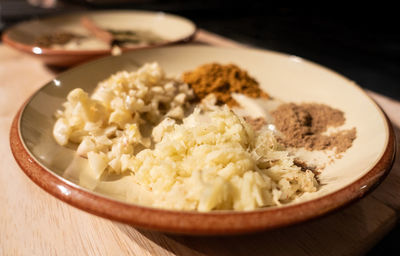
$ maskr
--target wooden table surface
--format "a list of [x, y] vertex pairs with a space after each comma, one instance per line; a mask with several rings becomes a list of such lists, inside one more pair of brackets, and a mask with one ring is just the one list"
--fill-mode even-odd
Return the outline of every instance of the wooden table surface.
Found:
[[[9, 130], [12, 119], [20, 106], [33, 92], [55, 76], [57, 72], [43, 65], [35, 58], [22, 54], [0, 44], [0, 139], [1, 143], [0, 148], [0, 255], [160, 255], [337, 255], [359, 255], [366, 252], [394, 227], [397, 222], [400, 209], [400, 164], [398, 158], [389, 176], [377, 189], [361, 200], [344, 209], [313, 221], [282, 229], [254, 234], [235, 236], [194, 237], [190, 236], [164, 234], [156, 232], [139, 230], [132, 227], [95, 216], [79, 210], [56, 199], [42, 190], [27, 178], [15, 162], [9, 147]], [[372, 92], [368, 92], [386, 112], [394, 124], [397, 136], [399, 135], [400, 119], [400, 103]], [[229, 47], [247, 47], [205, 31], [199, 31], [195, 41]]]

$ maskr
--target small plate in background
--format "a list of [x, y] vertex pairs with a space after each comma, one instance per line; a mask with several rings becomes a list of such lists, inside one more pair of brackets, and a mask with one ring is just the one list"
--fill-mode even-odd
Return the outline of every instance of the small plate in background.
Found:
[[[75, 13], [28, 21], [20, 23], [10, 28], [3, 33], [2, 39], [4, 43], [18, 50], [38, 57], [45, 63], [52, 66], [67, 67], [74, 65], [103, 56], [110, 55], [113, 50], [107, 44], [98, 39], [86, 28], [82, 24], [81, 20], [84, 16], [89, 19], [100, 28], [116, 30], [146, 31], [158, 36], [162, 39], [158, 43], [147, 45], [130, 45], [125, 47], [121, 47], [121, 51], [127, 51], [145, 48], [157, 47], [190, 41], [193, 37], [196, 31], [196, 27], [193, 22], [185, 18], [178, 16], [161, 12], [139, 11], [130, 10], [128, 11], [99, 11]], [[73, 49], [55, 48], [43, 47], [36, 44], [38, 37], [58, 32], [68, 32], [89, 37], [93, 39], [89, 44], [87, 43]]]

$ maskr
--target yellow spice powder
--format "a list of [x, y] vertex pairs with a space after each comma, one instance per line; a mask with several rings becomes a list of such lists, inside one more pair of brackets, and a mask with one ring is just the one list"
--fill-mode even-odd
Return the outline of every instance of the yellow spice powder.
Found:
[[232, 93], [240, 93], [253, 98], [257, 98], [261, 97], [266, 98], [270, 98], [268, 94], [262, 91], [257, 81], [253, 78], [244, 70], [233, 64], [222, 65], [217, 63], [210, 63], [200, 66], [192, 71], [184, 73], [182, 77], [183, 81], [191, 86], [197, 98], [201, 100], [211, 93], [215, 95], [217, 99], [217, 104], [221, 105], [226, 104], [231, 107], [239, 104], [232, 98]]

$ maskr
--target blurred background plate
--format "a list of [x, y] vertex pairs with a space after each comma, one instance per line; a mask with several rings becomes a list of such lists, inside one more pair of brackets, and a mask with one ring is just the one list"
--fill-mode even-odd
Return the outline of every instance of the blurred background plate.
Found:
[[[107, 29], [129, 31], [135, 33], [138, 31], [144, 31], [155, 35], [161, 39], [151, 44], [144, 44], [121, 46], [119, 50], [126, 51], [152, 47], [158, 47], [171, 44], [190, 41], [196, 32], [196, 25], [191, 21], [182, 17], [162, 12], [142, 11], [128, 10], [130, 11], [117, 10], [113, 11], [100, 11], [82, 12], [60, 15], [41, 19], [37, 19], [19, 23], [5, 31], [3, 34], [3, 42], [12, 47], [23, 52], [37, 56], [47, 65], [66, 67], [78, 64], [88, 60], [111, 54], [112, 50], [109, 45], [91, 34], [93, 33], [82, 25], [81, 18], [85, 17], [102, 30]], [[58, 47], [56, 48], [37, 45], [37, 39], [42, 36], [65, 32], [72, 33], [81, 36], [85, 36], [92, 39], [87, 43], [82, 43], [75, 47]]]

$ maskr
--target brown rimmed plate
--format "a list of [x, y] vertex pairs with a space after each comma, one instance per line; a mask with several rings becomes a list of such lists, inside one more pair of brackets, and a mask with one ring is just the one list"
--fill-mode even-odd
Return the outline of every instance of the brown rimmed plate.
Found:
[[[297, 57], [264, 50], [246, 49], [230, 49], [206, 46], [176, 46], [128, 52], [120, 56], [103, 58], [74, 68], [60, 75], [40, 88], [21, 108], [15, 118], [11, 128], [10, 138], [11, 148], [15, 158], [21, 168], [35, 183], [54, 196], [82, 210], [110, 219], [140, 227], [159, 231], [190, 234], [236, 234], [277, 228], [303, 222], [326, 214], [349, 204], [362, 197], [380, 183], [389, 172], [393, 164], [396, 146], [393, 129], [386, 115], [374, 101], [355, 83], [336, 73], [319, 65]], [[71, 89], [79, 87], [91, 92], [99, 81], [120, 70], [134, 70], [145, 63], [158, 61], [168, 75], [179, 74], [208, 62], [234, 63], [245, 69], [260, 82], [261, 86], [271, 95], [284, 101], [299, 102], [317, 102], [326, 104], [344, 111], [346, 118], [346, 126], [357, 128], [357, 137], [352, 146], [342, 157], [324, 169], [319, 178], [322, 184], [320, 190], [302, 201], [279, 207], [274, 207], [245, 212], [223, 211], [205, 213], [165, 210], [126, 203], [108, 194], [90, 191], [78, 185], [76, 180], [65, 175], [74, 157], [74, 151], [56, 144], [52, 137], [53, 114], [59, 108]]]
[[164, 40], [151, 45], [132, 45], [121, 48], [122, 51], [129, 51], [138, 49], [159, 47], [172, 44], [183, 43], [191, 41], [196, 31], [196, 25], [188, 19], [175, 15], [162, 12], [158, 12], [131, 10], [114, 10], [112, 11], [96, 11], [73, 13], [38, 19], [22, 22], [8, 29], [3, 33], [2, 38], [4, 43], [20, 51], [37, 57], [50, 66], [68, 67], [79, 64], [83, 62], [111, 54], [111, 48], [106, 46], [99, 40], [94, 40], [90, 45], [86, 44], [74, 49], [69, 49], [42, 47], [35, 45], [35, 41], [39, 36], [56, 32], [64, 31], [74, 33], [80, 35], [94, 37], [90, 30], [84, 27], [81, 21], [82, 17], [85, 17], [93, 22], [99, 28], [118, 30], [147, 31], [159, 36]]

